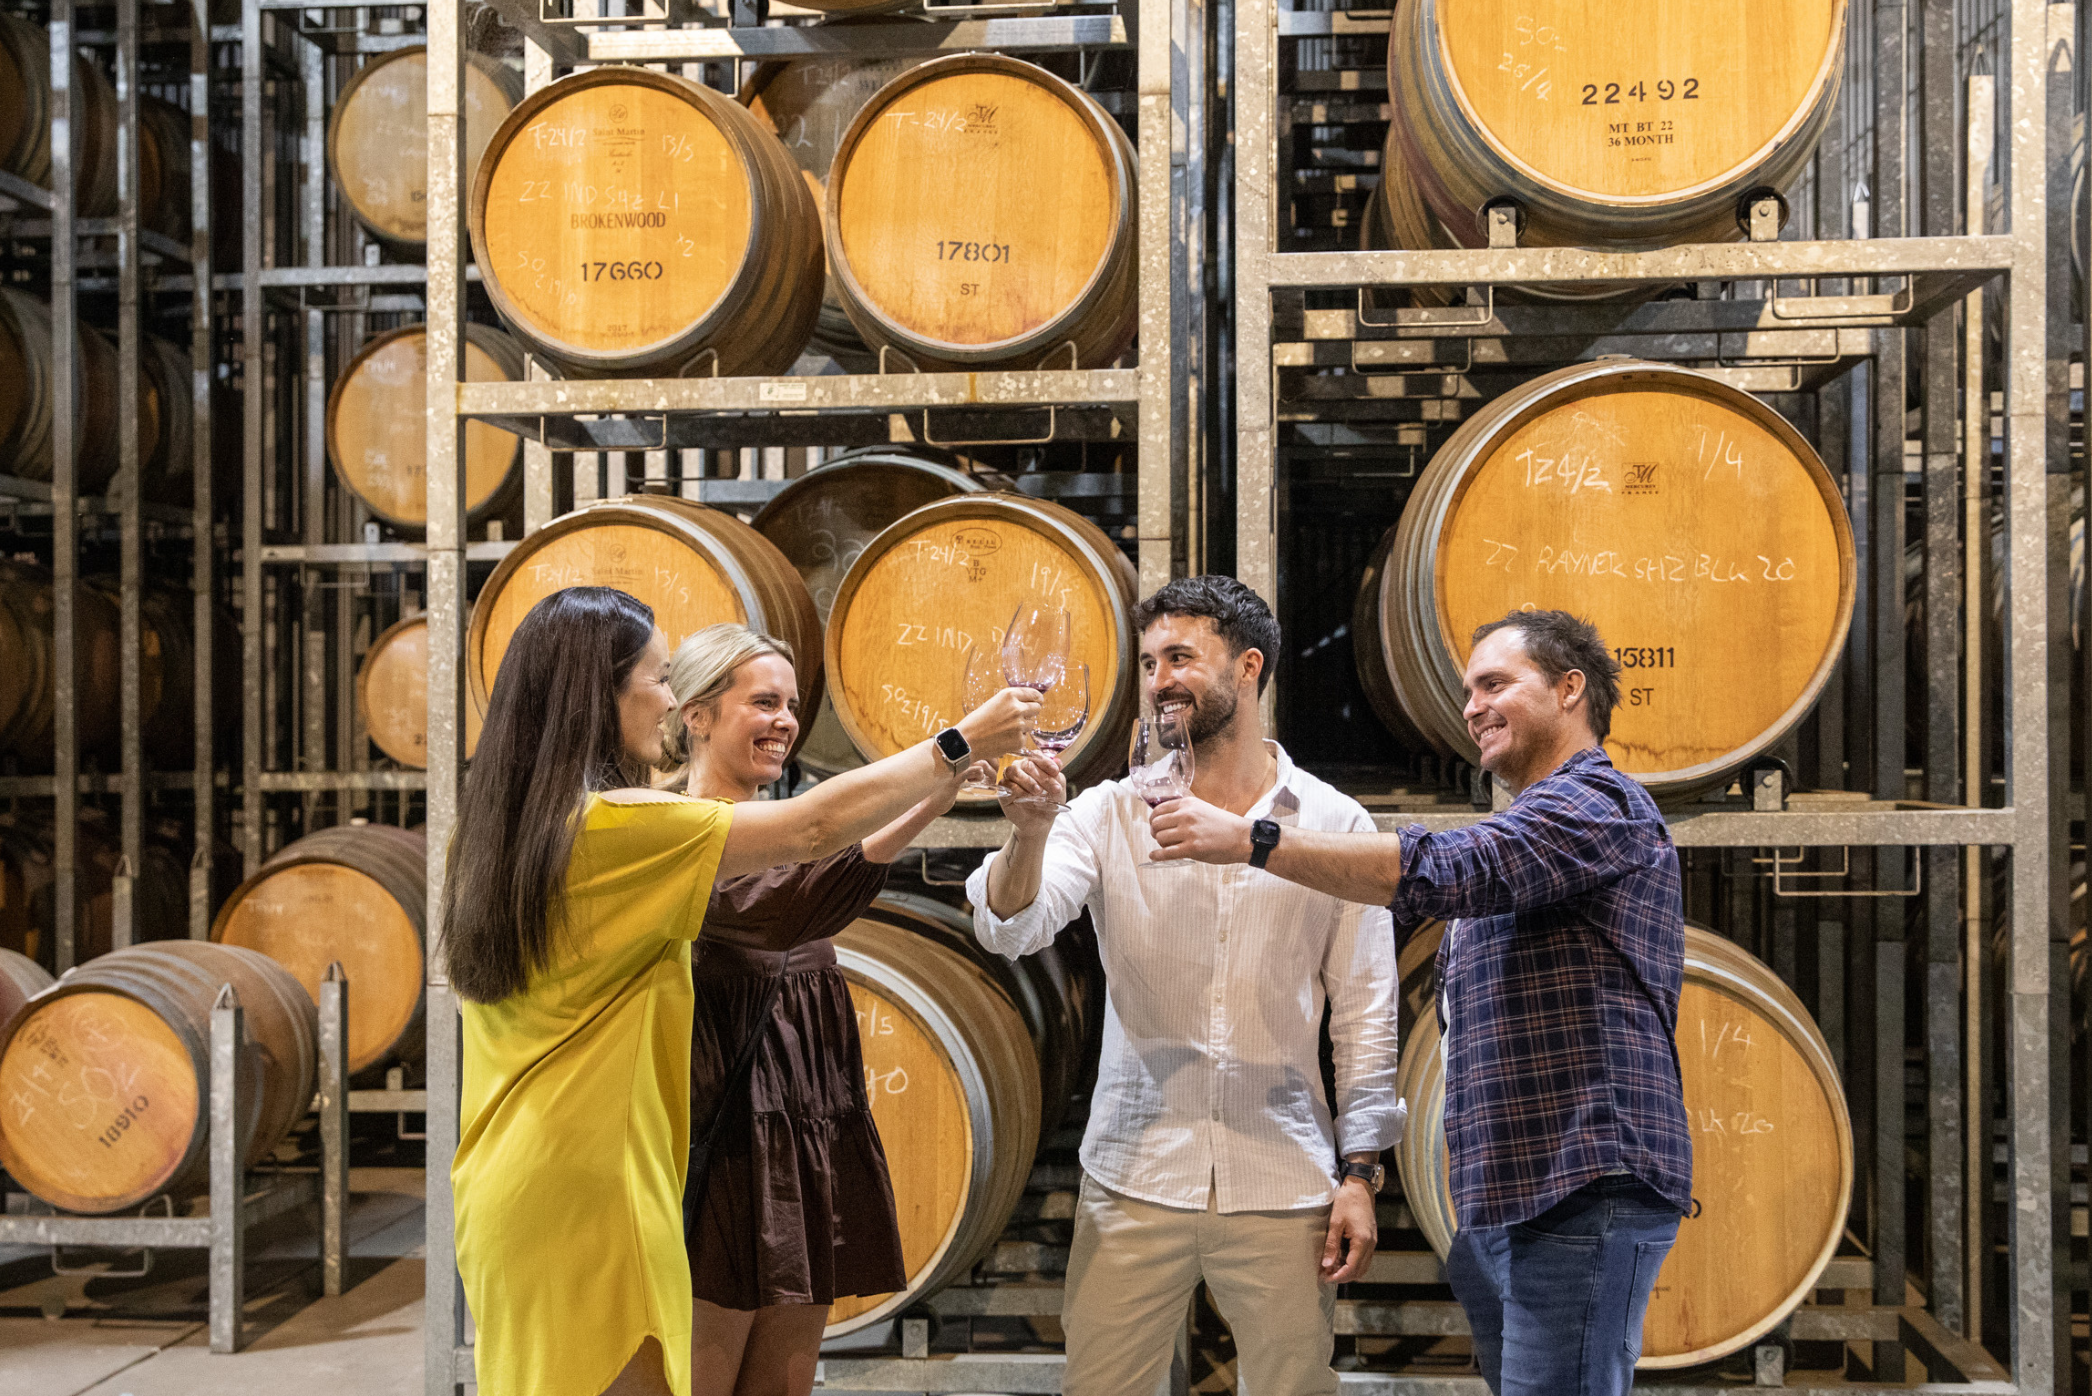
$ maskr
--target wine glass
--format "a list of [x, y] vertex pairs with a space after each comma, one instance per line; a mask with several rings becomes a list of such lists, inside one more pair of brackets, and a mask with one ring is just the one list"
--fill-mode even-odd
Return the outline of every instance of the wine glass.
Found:
[[[1057, 686], [1059, 695], [1053, 704], [1042, 705], [1041, 722], [1052, 725], [1036, 725], [1030, 736], [1033, 748], [1058, 756], [1077, 741], [1087, 726], [1091, 713], [1090, 679], [1089, 666], [1085, 663], [1075, 666], [1073, 682]], [[1004, 799], [1029, 805], [1050, 806], [1062, 813], [1071, 812], [1068, 805], [1041, 796], [1012, 794], [1004, 791]]]
[[1064, 677], [1070, 647], [1071, 621], [1068, 611], [1034, 603], [1018, 606], [1005, 633], [1002, 649], [1005, 682], [1011, 687], [1030, 688], [1043, 695]]
[[[1185, 713], [1142, 717], [1137, 725], [1129, 761], [1128, 783], [1152, 810], [1167, 801], [1191, 795], [1195, 764]], [[1159, 866], [1189, 865], [1192, 859], [1166, 861]]]
[[[1002, 687], [1001, 669], [994, 653], [976, 642], [969, 644], [962, 661], [962, 691], [963, 711], [972, 712], [993, 697]], [[961, 787], [960, 794], [1000, 795], [1004, 792], [993, 782], [971, 778]]]

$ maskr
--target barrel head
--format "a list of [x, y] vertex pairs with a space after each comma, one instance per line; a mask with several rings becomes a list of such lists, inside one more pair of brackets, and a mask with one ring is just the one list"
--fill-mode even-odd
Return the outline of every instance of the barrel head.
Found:
[[[409, 326], [372, 340], [346, 369], [330, 394], [326, 422], [328, 454], [340, 479], [380, 517], [399, 526], [418, 529], [427, 527], [426, 420], [426, 333], [420, 326]], [[520, 437], [484, 422], [468, 421], [464, 436], [466, 508], [475, 513], [485, 508], [506, 483], [520, 460]], [[465, 378], [474, 382], [509, 382], [514, 375], [474, 336], [465, 342]]]
[[[332, 172], [350, 211], [376, 235], [402, 244], [427, 241], [427, 50], [412, 47], [366, 65], [341, 95], [329, 126], [327, 152]], [[468, 62], [464, 85], [466, 140], [463, 169], [476, 169], [487, 143], [513, 104], [507, 87], [488, 67]]]

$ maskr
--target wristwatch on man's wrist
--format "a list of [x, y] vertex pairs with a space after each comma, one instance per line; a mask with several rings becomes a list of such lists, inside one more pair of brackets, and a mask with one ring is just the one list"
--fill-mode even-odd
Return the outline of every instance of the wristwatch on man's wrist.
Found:
[[1270, 819], [1252, 821], [1250, 832], [1251, 850], [1248, 862], [1251, 867], [1261, 869], [1265, 867], [1269, 857], [1279, 840], [1281, 826]]
[[1339, 1170], [1340, 1181], [1356, 1177], [1364, 1181], [1370, 1193], [1377, 1195], [1384, 1184], [1385, 1174], [1384, 1165], [1378, 1162], [1368, 1164], [1345, 1160]]
[[972, 754], [970, 744], [957, 727], [948, 727], [933, 738], [937, 753], [950, 772], [957, 772], [967, 765]]

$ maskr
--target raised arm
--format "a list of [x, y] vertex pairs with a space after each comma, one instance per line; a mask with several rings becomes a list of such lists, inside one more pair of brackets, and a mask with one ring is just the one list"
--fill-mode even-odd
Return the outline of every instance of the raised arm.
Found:
[[871, 863], [890, 864], [904, 852], [913, 840], [931, 821], [951, 808], [961, 787], [970, 776], [986, 781], [993, 778], [993, 765], [982, 761], [967, 769], [951, 773], [938, 789], [899, 818], [863, 840], [864, 858]]
[[[737, 806], [717, 874], [721, 878], [746, 874], [783, 863], [813, 861], [841, 850], [889, 824], [940, 790], [952, 777], [928, 739], [896, 755], [823, 781], [805, 794], [788, 800], [751, 802]], [[977, 757], [992, 757], [1017, 749], [1025, 721], [1035, 717], [1041, 699], [1032, 690], [1006, 689], [956, 723]]]
[[[1273, 874], [1348, 902], [1385, 906], [1391, 901], [1402, 874], [1402, 850], [1398, 835], [1374, 832], [1305, 830], [1288, 827], [1265, 866]], [[1160, 849], [1154, 856], [1157, 862], [1187, 858], [1218, 865], [1249, 862], [1251, 821], [1192, 796], [1162, 804], [1152, 817], [1151, 828]]]

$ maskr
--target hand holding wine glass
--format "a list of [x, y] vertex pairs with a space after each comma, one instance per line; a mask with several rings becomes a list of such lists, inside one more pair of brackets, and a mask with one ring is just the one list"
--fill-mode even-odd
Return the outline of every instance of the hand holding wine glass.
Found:
[[[1002, 686], [1000, 657], [979, 643], [973, 643], [967, 649], [962, 660], [962, 701], [966, 712], [975, 711], [991, 699]], [[969, 770], [967, 782], [960, 788], [959, 794], [978, 794], [999, 795], [1003, 792], [994, 780], [992, 765], [985, 777], [976, 770]]]
[[[1074, 744], [1086, 729], [1091, 709], [1088, 664], [1077, 665], [1071, 682], [1064, 680], [1042, 703], [1038, 722], [1030, 736], [1029, 748], [1053, 755], [1056, 772], [1059, 754]], [[1060, 794], [1051, 795], [1020, 789], [1006, 792], [1006, 804], [1039, 803], [1048, 805], [1057, 812], [1069, 812]]]
[[1151, 809], [1191, 794], [1195, 765], [1185, 714], [1181, 713], [1144, 717], [1138, 723], [1130, 756], [1128, 783]]

